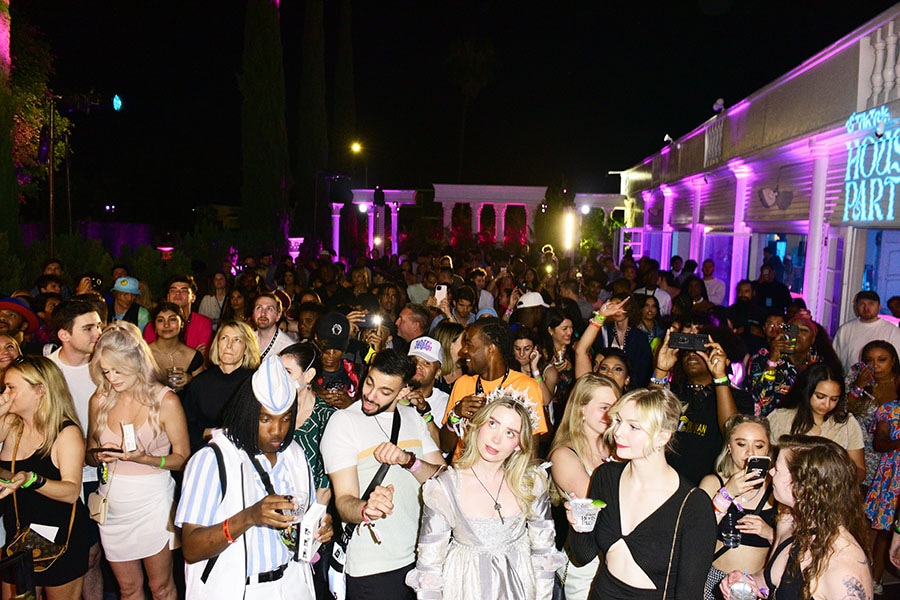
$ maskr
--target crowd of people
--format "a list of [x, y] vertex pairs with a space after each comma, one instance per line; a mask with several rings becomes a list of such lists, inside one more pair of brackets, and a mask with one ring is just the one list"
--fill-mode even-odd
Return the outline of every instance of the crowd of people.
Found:
[[[832, 337], [777, 276], [775, 257], [767, 255], [758, 279], [737, 282], [733, 304], [712, 260], [671, 259], [668, 271], [650, 257], [592, 257], [572, 265], [547, 247], [538, 252], [362, 258], [347, 266], [325, 250], [314, 261], [249, 257], [208, 277], [202, 294], [192, 274], [174, 275], [156, 299], [126, 265], [116, 265], [109, 286], [93, 273], [67, 285], [60, 261], [48, 260], [34, 287], [0, 299], [0, 504], [7, 554], [31, 550], [42, 536], [31, 579], [47, 599], [103, 599], [105, 590], [123, 599], [225, 598], [670, 599], [870, 599], [879, 594], [889, 561], [900, 567], [900, 357], [900, 328], [879, 316], [882, 301], [874, 291], [859, 291], [854, 300], [855, 317]], [[21, 592], [22, 581], [0, 567], [5, 598]]]

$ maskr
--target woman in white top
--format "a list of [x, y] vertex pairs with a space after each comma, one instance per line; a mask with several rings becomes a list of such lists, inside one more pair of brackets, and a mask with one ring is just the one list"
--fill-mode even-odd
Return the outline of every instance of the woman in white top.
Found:
[[860, 483], [865, 478], [865, 471], [862, 431], [859, 422], [849, 412], [843, 376], [825, 363], [813, 363], [801, 372], [792, 386], [781, 406], [769, 415], [772, 443], [777, 444], [781, 435], [805, 435], [825, 437], [835, 442], [844, 448], [857, 468]]

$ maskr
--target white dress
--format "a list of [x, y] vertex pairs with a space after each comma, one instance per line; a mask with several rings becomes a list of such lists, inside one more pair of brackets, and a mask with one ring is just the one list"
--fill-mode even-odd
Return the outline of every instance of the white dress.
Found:
[[538, 495], [531, 506], [536, 518], [527, 519], [524, 514], [506, 518], [468, 518], [461, 512], [459, 495], [460, 485], [458, 472], [450, 468], [439, 476], [426, 482], [423, 488], [424, 510], [418, 545], [417, 567], [407, 575], [407, 584], [415, 590], [419, 598], [437, 598], [451, 600], [525, 600], [550, 599], [552, 592], [554, 571], [565, 562], [565, 556], [556, 550], [546, 480], [536, 476], [535, 491]]

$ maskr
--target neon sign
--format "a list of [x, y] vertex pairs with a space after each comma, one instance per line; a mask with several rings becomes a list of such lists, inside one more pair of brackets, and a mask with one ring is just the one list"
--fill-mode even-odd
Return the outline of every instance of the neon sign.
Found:
[[884, 106], [862, 113], [853, 113], [846, 122], [847, 133], [870, 130], [869, 134], [860, 139], [846, 142], [847, 164], [845, 175], [845, 197], [843, 221], [893, 221], [897, 184], [900, 184], [900, 131], [892, 128], [893, 122], [889, 109]]

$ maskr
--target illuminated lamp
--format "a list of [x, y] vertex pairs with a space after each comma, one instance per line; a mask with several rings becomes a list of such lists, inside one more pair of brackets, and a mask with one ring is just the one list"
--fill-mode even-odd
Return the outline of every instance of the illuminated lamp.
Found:
[[161, 252], [161, 258], [164, 262], [168, 262], [172, 260], [173, 256], [174, 247], [170, 246], [160, 246], [156, 249]]
[[590, 206], [585, 204], [586, 205], [582, 205], [581, 209], [581, 213], [584, 215], [588, 215], [590, 212]]

